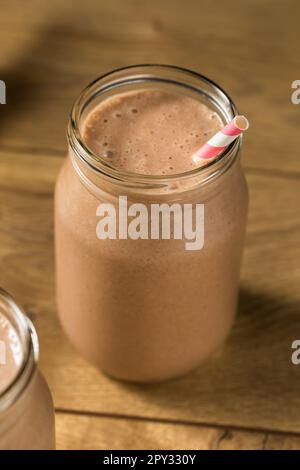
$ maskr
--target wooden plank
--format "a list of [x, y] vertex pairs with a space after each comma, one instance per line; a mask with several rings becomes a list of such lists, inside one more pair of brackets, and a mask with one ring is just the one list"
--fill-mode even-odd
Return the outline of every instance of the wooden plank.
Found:
[[117, 418], [107, 418], [98, 416], [80, 415], [70, 413], [56, 412], [56, 426], [57, 450], [103, 450], [108, 449], [115, 450], [130, 449], [161, 450], [176, 450], [180, 449], [191, 450], [300, 450], [300, 436], [250, 431], [194, 425], [175, 424], [142, 420]]
[[111, 380], [86, 363], [72, 348], [60, 330], [55, 312], [53, 266], [52, 196], [55, 177], [62, 160], [52, 155], [4, 154], [0, 155], [0, 191], [1, 209], [0, 256], [1, 262], [0, 285], [11, 291], [24, 306], [35, 322], [41, 341], [41, 366], [47, 377], [54, 395], [55, 405], [60, 409], [174, 421], [275, 430], [300, 432], [300, 418], [296, 411], [300, 404], [299, 394], [300, 378], [299, 369], [291, 363], [291, 344], [300, 330], [299, 306], [300, 302], [299, 286], [300, 276], [298, 261], [300, 253], [298, 230], [299, 226], [298, 204], [295, 195], [299, 189], [299, 178], [264, 175], [252, 171], [248, 174], [251, 196], [249, 226], [242, 277], [242, 288], [239, 315], [229, 341], [205, 366], [182, 378], [165, 384], [146, 386], [128, 385]]
[[238, 0], [228, 0], [219, 4], [218, 9], [208, 0], [200, 3], [196, 0], [191, 0], [188, 8], [183, 0], [152, 1], [150, 9], [147, 1], [107, 2], [90, 0], [82, 4], [79, 0], [49, 1], [30, 0], [32, 15], [27, 15], [28, 2], [6, 0], [1, 11], [0, 26], [0, 54], [1, 78], [7, 81], [9, 101], [7, 105], [0, 108], [1, 129], [0, 138], [3, 146], [21, 149], [50, 149], [54, 152], [64, 153], [66, 147], [65, 130], [68, 114], [75, 97], [88, 82], [110, 69], [128, 64], [150, 62], [172, 63], [193, 68], [209, 76], [221, 84], [232, 95], [242, 111], [249, 116], [252, 124], [245, 141], [244, 161], [248, 167], [285, 171], [300, 171], [300, 163], [295, 149], [299, 148], [300, 136], [298, 130], [300, 119], [300, 109], [290, 103], [290, 85], [298, 76], [299, 65], [297, 16], [300, 11], [300, 4], [295, 0], [281, 0], [271, 7], [270, 1], [245, 1], [240, 9]]
[[[56, 418], [57, 450], [101, 450], [110, 449], [115, 450], [130, 449], [163, 450], [176, 450], [180, 449], [191, 450], [245, 450], [262, 449], [267, 437], [265, 433], [240, 431], [202, 426], [164, 423], [139, 420], [133, 419], [109, 418], [81, 415], [67, 414], [58, 412]], [[277, 445], [288, 448], [291, 438], [276, 435], [272, 442], [276, 439]], [[290, 444], [295, 448], [300, 446], [300, 437], [296, 437]]]
[[274, 434], [270, 434], [265, 437], [264, 448], [264, 449], [269, 450], [299, 450], [299, 436], [291, 436]]

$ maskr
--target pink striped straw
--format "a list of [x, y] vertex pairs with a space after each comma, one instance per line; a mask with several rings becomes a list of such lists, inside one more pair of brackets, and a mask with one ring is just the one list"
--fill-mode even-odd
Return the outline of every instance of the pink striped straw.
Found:
[[193, 158], [193, 162], [198, 162], [203, 159], [211, 159], [216, 157], [222, 153], [229, 145], [231, 143], [249, 127], [249, 123], [247, 119], [242, 115], [237, 116], [230, 122], [218, 132], [205, 144], [198, 150], [194, 153]]

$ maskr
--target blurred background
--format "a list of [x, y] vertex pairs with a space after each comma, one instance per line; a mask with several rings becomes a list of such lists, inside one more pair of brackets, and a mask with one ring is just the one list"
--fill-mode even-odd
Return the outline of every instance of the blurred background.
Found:
[[[300, 335], [299, 247], [300, 107], [291, 103], [291, 83], [300, 77], [300, 3], [296, 0], [86, 0], [0, 0], [0, 77], [7, 85], [7, 104], [0, 107], [0, 284], [12, 293], [25, 308], [37, 326], [41, 344], [41, 366], [53, 392], [57, 416], [57, 448], [175, 449], [180, 448], [300, 448], [300, 424], [299, 405], [300, 368], [291, 364], [291, 342]], [[219, 355], [195, 373], [171, 383], [148, 387], [131, 386], [113, 382], [84, 362], [66, 341], [58, 325], [54, 297], [53, 252], [53, 192], [56, 176], [66, 151], [65, 131], [71, 106], [83, 87], [100, 75], [115, 68], [140, 63], [164, 63], [190, 68], [214, 80], [228, 92], [242, 113], [250, 119], [251, 127], [245, 136], [242, 162], [250, 188], [250, 211], [241, 285], [241, 295], [238, 319], [231, 337]]]
[[[241, 111], [251, 119], [255, 117], [257, 146], [253, 148], [250, 137], [247, 148], [263, 154], [265, 149], [272, 149], [272, 158], [267, 150], [264, 157], [255, 159], [255, 165], [271, 168], [281, 159], [280, 138], [291, 123], [299, 123], [299, 112], [295, 107], [289, 106], [290, 84], [298, 74], [299, 10], [298, 2], [294, 0], [247, 0], [240, 2], [236, 0], [217, 1], [203, 0], [123, 0], [98, 1], [94, 0], [30, 0], [26, 2], [19, 0], [1, 0], [1, 36], [0, 61], [1, 79], [7, 82], [9, 106], [1, 111], [5, 118], [1, 126], [1, 142], [8, 145], [12, 138], [20, 146], [29, 145], [33, 140], [38, 147], [65, 151], [64, 131], [72, 102], [85, 85], [98, 76], [114, 68], [140, 63], [160, 63], [173, 64], [194, 69], [218, 82], [233, 97]], [[293, 153], [297, 136], [291, 135], [288, 149]], [[252, 166], [254, 162], [250, 151], [245, 155], [246, 163]], [[290, 157], [287, 169], [296, 169]], [[10, 118], [14, 120], [13, 130], [9, 131]], [[34, 127], [34, 122], [39, 122], [38, 129]]]

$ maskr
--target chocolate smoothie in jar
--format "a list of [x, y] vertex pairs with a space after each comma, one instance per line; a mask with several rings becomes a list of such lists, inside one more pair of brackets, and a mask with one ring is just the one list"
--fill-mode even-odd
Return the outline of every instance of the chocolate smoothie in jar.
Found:
[[56, 187], [55, 208], [56, 262], [58, 312], [64, 330], [77, 349], [92, 363], [111, 376], [128, 381], [149, 382], [165, 380], [188, 372], [207, 360], [215, 350], [221, 346], [231, 329], [236, 310], [240, 267], [247, 215], [248, 196], [246, 184], [239, 162], [241, 137], [237, 138], [215, 159], [198, 161], [193, 157], [195, 152], [237, 114], [234, 104], [216, 84], [196, 73], [170, 66], [135, 66], [113, 72], [93, 82], [80, 96], [74, 105], [68, 129], [69, 153], [59, 175]]
[[43, 377], [37, 368], [38, 350], [38, 340], [33, 325], [7, 293], [0, 288], [0, 450], [54, 450], [55, 445], [54, 410], [51, 394]]

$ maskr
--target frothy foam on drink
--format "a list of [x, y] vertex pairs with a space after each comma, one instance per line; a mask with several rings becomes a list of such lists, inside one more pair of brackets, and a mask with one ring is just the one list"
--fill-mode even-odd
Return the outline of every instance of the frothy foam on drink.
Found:
[[20, 338], [16, 330], [8, 319], [4, 315], [0, 313], [0, 393], [2, 392], [10, 385], [17, 375], [23, 360], [23, 352]]
[[[139, 91], [124, 93], [105, 100], [88, 115], [83, 128], [83, 138], [86, 144], [94, 154], [104, 157], [116, 168], [136, 173], [148, 175], [166, 175], [182, 173], [199, 167], [199, 162], [195, 163], [192, 155], [217, 132], [223, 127], [222, 120], [216, 112], [200, 101], [189, 96], [178, 93], [153, 89], [147, 89]], [[207, 163], [203, 161], [200, 165]]]

